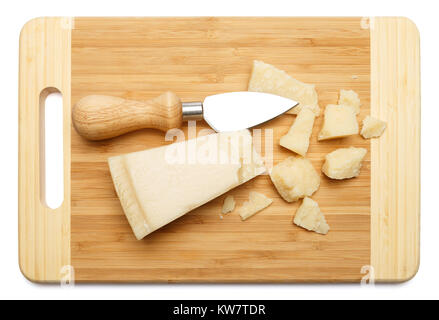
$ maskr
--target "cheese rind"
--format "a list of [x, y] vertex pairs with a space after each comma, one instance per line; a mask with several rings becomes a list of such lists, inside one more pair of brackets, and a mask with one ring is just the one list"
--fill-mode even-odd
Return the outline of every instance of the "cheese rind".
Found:
[[350, 106], [338, 105], [329, 105], [325, 107], [324, 117], [324, 121], [323, 126], [318, 136], [318, 140], [326, 140], [344, 137], [351, 135], [358, 134], [359, 130], [357, 119], [355, 114]]
[[293, 202], [306, 196], [310, 196], [320, 187], [320, 176], [314, 168], [310, 160], [299, 156], [292, 156], [279, 163], [271, 169], [270, 177], [277, 190], [284, 200], [288, 202]]
[[[248, 130], [238, 132], [215, 134], [152, 149], [109, 158], [108, 161], [115, 188], [123, 209], [137, 239], [141, 239], [150, 233], [237, 186], [251, 179], [265, 171], [262, 159], [253, 148], [251, 136]], [[183, 152], [183, 157], [174, 156], [175, 149]], [[210, 162], [206, 162], [206, 155]]]
[[317, 202], [305, 196], [301, 205], [296, 212], [294, 219], [294, 223], [299, 226], [309, 231], [313, 231], [317, 233], [323, 234], [327, 234], [330, 228], [326, 221], [324, 216], [319, 207]]
[[350, 106], [353, 110], [356, 115], [359, 114], [360, 110], [361, 102], [359, 96], [355, 91], [351, 90], [342, 90], [344, 89], [340, 90], [340, 94], [338, 103], [339, 105], [343, 105]]
[[363, 120], [362, 125], [361, 135], [365, 138], [367, 139], [372, 138], [376, 138], [381, 136], [386, 128], [387, 124], [383, 121], [379, 119], [369, 116], [368, 116]]
[[252, 191], [251, 191], [249, 195], [249, 200], [245, 202], [244, 203], [240, 209], [240, 213], [239, 211], [240, 216], [243, 221], [266, 208], [270, 205], [272, 204], [273, 200], [260, 193]]
[[139, 203], [134, 195], [135, 191], [131, 183], [124, 161], [123, 157], [113, 157], [108, 159], [111, 174], [116, 191], [127, 219], [137, 239], [141, 239], [141, 235], [149, 234], [152, 231], [145, 218]]
[[248, 91], [262, 92], [274, 94], [298, 101], [299, 105], [287, 112], [293, 114], [298, 114], [304, 106], [309, 106], [318, 117], [320, 110], [318, 103], [318, 96], [314, 85], [304, 83], [293, 78], [284, 71], [264, 62], [255, 60], [253, 64], [253, 68], [248, 88]]
[[234, 210], [235, 206], [235, 201], [233, 196], [230, 195], [225, 198], [222, 209], [222, 214], [226, 214], [231, 212]]
[[293, 124], [286, 135], [282, 136], [280, 140], [280, 145], [300, 155], [305, 156], [308, 150], [309, 146], [309, 140], [312, 133], [315, 117], [314, 112], [307, 107], [304, 107], [299, 113], [296, 118]]
[[332, 179], [347, 179], [357, 177], [360, 173], [362, 162], [367, 152], [367, 150], [363, 148], [357, 148], [352, 147], [348, 148], [341, 148], [334, 151], [326, 155], [326, 159], [322, 169], [325, 175]]

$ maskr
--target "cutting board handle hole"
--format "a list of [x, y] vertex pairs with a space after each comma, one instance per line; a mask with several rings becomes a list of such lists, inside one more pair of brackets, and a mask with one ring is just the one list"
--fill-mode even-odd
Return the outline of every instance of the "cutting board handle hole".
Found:
[[40, 129], [40, 194], [41, 202], [46, 206], [52, 209], [55, 209], [61, 206], [64, 200], [64, 187], [63, 126], [63, 100], [62, 95], [58, 89], [54, 88], [45, 88], [40, 95], [40, 120], [39, 118]]

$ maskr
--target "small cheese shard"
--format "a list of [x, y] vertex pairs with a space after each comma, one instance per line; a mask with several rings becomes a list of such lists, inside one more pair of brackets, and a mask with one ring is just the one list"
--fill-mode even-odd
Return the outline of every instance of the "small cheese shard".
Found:
[[362, 127], [361, 134], [365, 139], [380, 137], [383, 133], [387, 126], [386, 122], [370, 116], [367, 116], [363, 121], [363, 125]]
[[247, 219], [272, 204], [273, 200], [260, 193], [252, 191], [249, 195], [249, 200], [245, 202], [244, 203], [240, 209], [239, 213], [243, 221]]
[[338, 104], [340, 105], [344, 105], [352, 107], [356, 115], [359, 114], [360, 110], [361, 102], [359, 96], [355, 91], [351, 90], [342, 90], [344, 89], [340, 90], [340, 95]]
[[326, 140], [344, 137], [351, 135], [358, 134], [359, 130], [357, 119], [355, 114], [350, 106], [340, 105], [327, 105], [324, 114], [324, 121], [323, 126], [318, 136], [318, 140]]
[[351, 178], [356, 177], [360, 174], [360, 170], [362, 165], [362, 162], [367, 152], [367, 150], [363, 148], [357, 148], [352, 147], [348, 148], [341, 148], [334, 151], [326, 155], [326, 159], [322, 169], [326, 176], [332, 179], [338, 179], [338, 180]]
[[141, 239], [152, 232], [237, 186], [263, 173], [265, 169], [261, 156], [254, 150], [252, 138], [248, 130], [238, 132], [213, 134], [153, 149], [112, 157], [108, 159], [110, 169], [115, 188], [125, 214], [137, 239]]
[[255, 60], [253, 65], [253, 69], [249, 83], [248, 91], [262, 92], [274, 94], [298, 101], [299, 105], [287, 112], [293, 114], [298, 114], [301, 109], [305, 106], [309, 106], [318, 117], [320, 110], [318, 103], [318, 96], [314, 85], [304, 83], [293, 78], [284, 71], [264, 62]]
[[271, 169], [270, 177], [277, 190], [284, 200], [288, 202], [293, 202], [306, 196], [310, 196], [320, 187], [320, 177], [314, 168], [310, 160], [299, 156], [292, 156], [279, 163]]
[[280, 145], [300, 155], [305, 156], [308, 150], [309, 145], [309, 141], [312, 131], [314, 124], [315, 116], [314, 112], [307, 107], [304, 107], [299, 113], [296, 118], [288, 133], [280, 138]]
[[224, 203], [222, 209], [222, 214], [226, 214], [231, 212], [234, 210], [235, 206], [235, 201], [233, 196], [230, 195], [225, 198]]
[[298, 209], [295, 216], [294, 221], [295, 224], [310, 231], [313, 231], [320, 234], [327, 234], [330, 228], [326, 221], [324, 216], [319, 207], [317, 202], [307, 197], [305, 197], [301, 205]]

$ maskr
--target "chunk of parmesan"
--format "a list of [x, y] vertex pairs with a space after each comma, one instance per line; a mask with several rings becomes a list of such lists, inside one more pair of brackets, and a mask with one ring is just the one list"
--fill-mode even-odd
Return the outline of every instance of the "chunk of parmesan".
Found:
[[355, 91], [351, 90], [345, 90], [341, 89], [340, 92], [339, 100], [338, 104], [340, 105], [344, 105], [352, 107], [356, 115], [359, 114], [360, 110], [361, 102], [359, 96]]
[[387, 126], [386, 122], [370, 116], [367, 116], [363, 121], [363, 125], [362, 127], [361, 134], [365, 139], [380, 137], [383, 133]]
[[235, 201], [233, 196], [230, 195], [225, 198], [224, 203], [222, 209], [222, 214], [226, 214], [231, 212], [234, 210], [235, 206]]
[[280, 145], [300, 155], [305, 156], [308, 150], [309, 144], [309, 140], [311, 135], [314, 122], [315, 116], [314, 112], [307, 107], [304, 107], [299, 113], [296, 118], [288, 133], [280, 138]]
[[274, 94], [295, 100], [300, 104], [287, 112], [293, 114], [298, 114], [301, 109], [305, 106], [309, 106], [318, 117], [320, 110], [318, 103], [318, 96], [314, 85], [304, 83], [293, 78], [284, 71], [264, 62], [255, 60], [253, 65], [253, 69], [249, 83], [248, 91], [262, 92]]
[[147, 235], [196, 208], [264, 172], [265, 168], [262, 159], [253, 147], [252, 139], [249, 130], [236, 132], [213, 134], [148, 150], [112, 157], [108, 159], [111, 175], [124, 212], [137, 239], [141, 239]]
[[322, 169], [325, 175], [332, 179], [347, 179], [359, 176], [363, 160], [367, 152], [367, 150], [363, 148], [357, 148], [351, 147], [349, 148], [341, 148], [334, 151], [326, 155], [326, 159]]
[[243, 221], [247, 219], [272, 204], [273, 200], [260, 193], [252, 191], [249, 195], [249, 200], [245, 202], [244, 203], [240, 209], [239, 213]]
[[358, 134], [359, 130], [357, 119], [355, 114], [350, 106], [340, 105], [331, 105], [326, 106], [324, 114], [324, 121], [323, 126], [318, 136], [318, 140], [326, 140], [344, 137], [351, 135]]
[[294, 219], [294, 223], [299, 226], [309, 231], [313, 231], [320, 234], [327, 234], [330, 228], [326, 221], [324, 216], [319, 207], [317, 202], [307, 197], [305, 197], [301, 205], [296, 212]]
[[320, 185], [320, 177], [314, 168], [310, 160], [299, 156], [291, 156], [278, 164], [271, 169], [270, 177], [277, 190], [284, 200], [288, 202], [293, 202], [306, 196], [310, 196], [315, 192], [316, 192]]

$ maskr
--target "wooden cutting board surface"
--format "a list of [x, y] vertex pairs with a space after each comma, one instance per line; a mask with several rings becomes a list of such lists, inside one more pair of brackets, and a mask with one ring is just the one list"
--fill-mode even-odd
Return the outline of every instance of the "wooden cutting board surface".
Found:
[[[21, 34], [20, 85], [20, 264], [24, 274], [34, 281], [58, 281], [73, 275], [76, 282], [358, 282], [366, 275], [374, 275], [377, 281], [404, 281], [415, 275], [419, 262], [419, 37], [414, 24], [403, 18], [58, 18], [44, 18], [30, 21]], [[236, 197], [238, 208], [248, 197], [249, 190], [259, 191], [274, 199], [273, 205], [245, 222], [234, 212], [222, 217], [220, 213], [225, 194], [139, 241], [135, 240], [115, 193], [106, 160], [110, 156], [142, 150], [167, 144], [161, 131], [144, 130], [101, 142], [90, 142], [81, 138], [70, 125], [70, 107], [83, 96], [90, 94], [105, 94], [140, 100], [151, 98], [171, 89], [185, 101], [202, 100], [209, 94], [246, 90], [254, 58], [272, 64], [302, 81], [316, 84], [322, 111], [327, 104], [337, 103], [339, 89], [352, 89], [359, 93], [362, 104], [359, 122], [370, 113], [388, 122], [388, 129], [380, 139], [371, 141], [357, 136], [318, 143], [316, 138], [322, 124], [322, 115], [316, 120], [307, 156], [319, 173], [326, 154], [340, 147], [365, 147], [368, 151], [359, 178], [343, 181], [332, 181], [321, 174], [321, 187], [314, 196], [332, 229], [326, 236], [308, 232], [291, 223], [299, 203], [288, 204], [280, 198], [267, 175], [261, 176], [227, 193]], [[39, 93], [47, 87], [59, 89], [64, 95], [65, 201], [61, 207], [53, 211], [41, 204], [40, 195], [38, 121]], [[292, 153], [278, 145], [278, 140], [295, 120], [293, 115], [284, 115], [259, 127], [262, 137], [262, 154], [273, 144], [274, 165]], [[45, 72], [47, 78], [34, 80], [28, 73]], [[209, 127], [203, 122], [198, 122], [198, 130]], [[53, 68], [54, 60], [62, 67]]]

